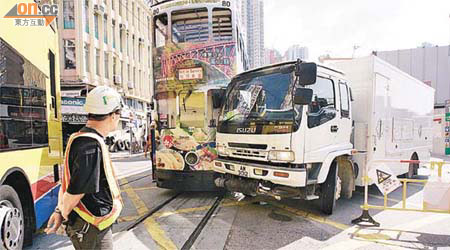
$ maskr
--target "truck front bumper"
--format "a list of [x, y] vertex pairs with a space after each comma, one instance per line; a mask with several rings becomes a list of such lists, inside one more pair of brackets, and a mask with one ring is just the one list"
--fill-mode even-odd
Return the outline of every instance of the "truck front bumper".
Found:
[[274, 184], [276, 184], [293, 187], [306, 187], [307, 179], [307, 173], [306, 169], [302, 168], [294, 169], [291, 168], [277, 167], [264, 164], [249, 163], [230, 160], [222, 159], [216, 159], [214, 166], [214, 171], [220, 173], [225, 174], [229, 174], [246, 178], [268, 181]]

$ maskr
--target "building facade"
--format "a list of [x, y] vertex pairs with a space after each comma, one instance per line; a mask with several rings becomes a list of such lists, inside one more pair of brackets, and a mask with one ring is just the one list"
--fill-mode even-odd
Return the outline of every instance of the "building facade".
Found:
[[265, 65], [265, 54], [264, 50], [265, 46], [264, 33], [264, 5], [262, 0], [242, 0], [242, 12], [241, 16], [244, 21], [244, 26], [246, 27], [247, 39], [247, 44], [249, 60], [250, 68], [254, 68], [259, 67]]
[[[81, 103], [87, 92], [96, 86], [105, 85], [115, 88], [122, 96], [127, 107], [123, 115], [122, 130], [129, 130], [130, 124], [142, 128], [146, 123], [147, 105], [150, 101], [152, 95], [151, 38], [151, 13], [147, 3], [142, 0], [61, 0], [58, 24], [60, 34], [61, 78], [62, 95], [66, 98], [78, 98], [78, 100], [70, 99], [66, 100], [67, 105]], [[69, 113], [63, 114], [66, 125], [82, 125], [85, 118], [78, 112], [77, 114]], [[75, 110], [72, 106], [65, 110]], [[76, 130], [76, 126], [66, 126], [66, 128], [71, 127]], [[72, 133], [69, 128], [65, 133]]]
[[289, 47], [284, 56], [285, 60], [292, 61], [290, 60], [295, 60], [299, 59], [304, 60], [308, 60], [309, 58], [309, 51], [307, 47], [302, 47], [299, 45], [294, 45]]

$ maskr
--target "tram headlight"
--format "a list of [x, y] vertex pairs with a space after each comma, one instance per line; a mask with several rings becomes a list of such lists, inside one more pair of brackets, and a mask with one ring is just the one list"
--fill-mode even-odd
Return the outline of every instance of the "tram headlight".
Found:
[[193, 166], [197, 165], [199, 161], [199, 157], [197, 153], [193, 152], [188, 152], [185, 156], [185, 161], [189, 166]]
[[217, 145], [217, 148], [216, 148], [219, 155], [223, 156], [227, 156], [229, 155], [229, 151], [228, 150], [225, 146], [221, 145]]
[[295, 155], [293, 151], [279, 150], [271, 150], [270, 152], [269, 150], [268, 159], [269, 161], [286, 162], [293, 162], [295, 159]]

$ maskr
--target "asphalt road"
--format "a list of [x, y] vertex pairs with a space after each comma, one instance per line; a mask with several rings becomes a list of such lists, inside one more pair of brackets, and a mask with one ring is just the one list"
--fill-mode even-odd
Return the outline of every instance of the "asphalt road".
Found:
[[[188, 242], [192, 244], [192, 249], [347, 249], [450, 249], [450, 214], [370, 210], [370, 214], [380, 223], [381, 227], [367, 228], [352, 225], [350, 221], [361, 214], [360, 206], [363, 201], [363, 189], [358, 187], [352, 199], [339, 199], [334, 213], [330, 216], [325, 216], [319, 212], [317, 201], [259, 199], [248, 197], [238, 202], [231, 194], [227, 194], [220, 202], [210, 218], [196, 236], [194, 241], [188, 241], [218, 198], [217, 193], [184, 193], [178, 194], [172, 191], [156, 188], [150, 177], [150, 172], [146, 171], [120, 180], [125, 207], [118, 224], [114, 225], [115, 249], [182, 249]], [[73, 249], [65, 236], [38, 234], [31, 249]], [[118, 172], [123, 176], [147, 167], [148, 162], [141, 158], [119, 160], [116, 165]], [[422, 208], [423, 185], [415, 184], [408, 187], [407, 207]], [[383, 205], [384, 199], [375, 187], [370, 187], [369, 204]], [[388, 205], [392, 207], [401, 207], [401, 187], [389, 195]], [[125, 230], [140, 218], [169, 200], [167, 204], [130, 230]], [[429, 172], [425, 168], [421, 173]]]

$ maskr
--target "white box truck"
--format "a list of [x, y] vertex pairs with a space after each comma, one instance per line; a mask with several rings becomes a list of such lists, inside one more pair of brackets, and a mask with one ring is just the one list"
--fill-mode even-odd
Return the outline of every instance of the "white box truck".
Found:
[[[429, 160], [432, 143], [432, 125], [434, 90], [430, 87], [374, 56], [333, 63], [335, 68], [297, 61], [278, 64], [252, 70], [236, 76], [228, 86], [226, 98], [218, 124], [216, 140], [218, 155], [213, 168], [219, 175], [215, 182], [217, 186], [224, 187], [229, 190], [250, 195], [268, 195], [277, 198], [287, 198], [320, 199], [321, 210], [327, 214], [331, 214], [335, 205], [335, 200], [341, 196], [350, 198], [356, 184], [362, 185], [362, 168], [372, 159], [406, 159]], [[391, 172], [397, 175], [417, 172], [417, 165], [391, 164]], [[356, 150], [365, 153], [355, 154]], [[376, 164], [371, 167], [377, 168]]]

